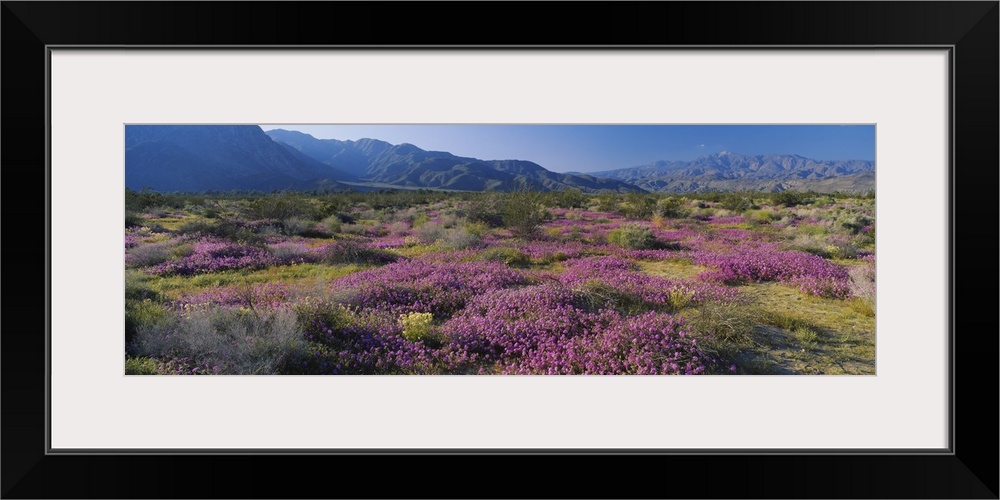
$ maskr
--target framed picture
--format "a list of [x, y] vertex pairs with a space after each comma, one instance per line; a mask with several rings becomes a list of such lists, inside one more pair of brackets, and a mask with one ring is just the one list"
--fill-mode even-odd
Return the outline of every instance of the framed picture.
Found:
[[[501, 468], [566, 458], [588, 474], [609, 463], [648, 473], [631, 484], [610, 480], [547, 490], [573, 496], [846, 497], [916, 496], [997, 498], [996, 457], [995, 430], [978, 428], [969, 415], [996, 417], [996, 401], [955, 386], [956, 380], [994, 380], [996, 361], [975, 356], [996, 347], [992, 334], [965, 341], [956, 331], [995, 331], [996, 320], [959, 303], [956, 274], [974, 247], [955, 233], [956, 222], [981, 218], [981, 204], [995, 199], [997, 152], [997, 3], [579, 4], [580, 17], [602, 22], [620, 47], [581, 32], [570, 37], [573, 45], [519, 44], [472, 34], [459, 45], [405, 28], [414, 18], [477, 13], [475, 4], [143, 4], [3, 3], [6, 101], [37, 103], [4, 108], [8, 185], [44, 185], [46, 223], [42, 249], [14, 255], [46, 270], [41, 291], [8, 300], [8, 307], [45, 317], [44, 329], [4, 338], [4, 496], [303, 496], [299, 485], [258, 473], [252, 485], [229, 479], [228, 471], [283, 463], [310, 473], [335, 465], [345, 472], [375, 465], [401, 471], [413, 456], [459, 470], [478, 464], [472, 455], [492, 455]], [[735, 126], [869, 126], [875, 133], [878, 288], [873, 371], [857, 375], [663, 377], [647, 376], [140, 377], [124, 375], [121, 230], [129, 128], [142, 124], [229, 125], [325, 124]], [[508, 22], [526, 28], [549, 26], [556, 20], [512, 6], [475, 24], [485, 33]], [[374, 490], [376, 497], [430, 494], [427, 471], [406, 470], [397, 485]], [[8, 214], [38, 232], [37, 190], [8, 206]], [[367, 23], [329, 32], [331, 18], [338, 27], [369, 18], [379, 30], [409, 34], [372, 38]], [[500, 484], [483, 495], [519, 496], [517, 486]], [[367, 486], [346, 486], [334, 496], [364, 496]], [[661, 472], [665, 466], [686, 482], [674, 488]], [[693, 19], [711, 19], [713, 29], [694, 31]], [[491, 474], [478, 469], [469, 476], [494, 485]], [[198, 489], [208, 467], [214, 487]], [[966, 298], [987, 288], [964, 284]], [[719, 482], [719, 472], [739, 481]], [[417, 327], [400, 325], [405, 337]]]

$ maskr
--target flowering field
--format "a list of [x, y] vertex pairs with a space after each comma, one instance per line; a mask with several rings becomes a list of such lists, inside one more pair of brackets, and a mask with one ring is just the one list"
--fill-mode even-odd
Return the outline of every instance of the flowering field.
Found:
[[237, 195], [170, 195], [127, 191], [124, 241], [126, 374], [873, 374], [875, 365], [874, 298], [874, 198], [798, 193], [711, 193], [681, 196], [519, 192], [506, 194], [409, 191], [368, 193]]

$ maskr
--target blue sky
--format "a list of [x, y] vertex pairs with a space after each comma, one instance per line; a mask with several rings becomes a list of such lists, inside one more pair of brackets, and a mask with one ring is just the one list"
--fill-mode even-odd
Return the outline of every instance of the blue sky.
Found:
[[363, 138], [375, 138], [395, 144], [410, 143], [426, 150], [447, 151], [457, 155], [489, 160], [506, 159], [531, 160], [550, 170], [559, 172], [574, 171], [587, 172], [636, 166], [660, 160], [688, 160], [724, 151], [742, 154], [796, 154], [819, 160], [875, 160], [875, 125], [279, 125], [260, 125], [265, 131], [277, 128], [300, 131], [321, 139], [355, 140]]

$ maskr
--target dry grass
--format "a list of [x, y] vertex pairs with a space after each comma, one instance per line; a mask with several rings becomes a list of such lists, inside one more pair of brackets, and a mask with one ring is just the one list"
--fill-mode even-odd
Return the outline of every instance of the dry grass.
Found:
[[157, 358], [161, 359], [187, 357], [201, 364], [217, 365], [219, 373], [247, 375], [274, 374], [287, 356], [293, 356], [305, 346], [305, 340], [293, 312], [286, 310], [267, 312], [238, 309], [218, 309], [214, 310], [193, 310], [173, 316], [160, 323], [139, 329], [135, 342], [131, 347], [134, 354], [140, 357]]
[[165, 229], [172, 231], [178, 230], [186, 224], [200, 220], [206, 220], [205, 218], [195, 215], [185, 215], [180, 217], [166, 216], [168, 217], [151, 218], [147, 219], [146, 225], [151, 226], [158, 224]]
[[245, 284], [278, 283], [309, 287], [351, 274], [370, 267], [355, 264], [339, 265], [307, 264], [295, 264], [297, 265], [278, 266], [250, 272], [246, 271], [226, 271], [189, 276], [174, 276], [162, 277], [148, 283], [159, 292], [175, 297], [179, 294], [206, 288]]
[[744, 304], [707, 304], [682, 313], [698, 340], [716, 356], [736, 365], [738, 374], [805, 374], [822, 375], [875, 373], [875, 349], [874, 318], [857, 309], [856, 302], [821, 298], [804, 294], [794, 288], [774, 283], [741, 286], [746, 299]]
[[641, 271], [654, 276], [658, 276], [676, 279], [690, 279], [695, 277], [700, 273], [707, 269], [702, 266], [698, 266], [682, 260], [666, 260], [662, 261], [638, 261], [637, 263]]
[[804, 294], [794, 288], [774, 283], [746, 285], [743, 290], [754, 302], [760, 313], [758, 335], [765, 352], [776, 364], [793, 373], [812, 374], [875, 374], [875, 325], [874, 316], [858, 310], [855, 301], [820, 298]]

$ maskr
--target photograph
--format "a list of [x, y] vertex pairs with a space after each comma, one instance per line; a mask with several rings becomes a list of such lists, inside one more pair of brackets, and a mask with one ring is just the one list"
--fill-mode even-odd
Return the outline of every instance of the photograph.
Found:
[[876, 126], [872, 124], [715, 125], [466, 124], [124, 124], [124, 351], [126, 375], [875, 375]]
[[[554, 11], [527, 4], [331, 2], [33, 2], [2, 0], [7, 267], [36, 273], [7, 283], [8, 330], [3, 340], [2, 498], [602, 497], [607, 498], [998, 498], [996, 400], [970, 388], [996, 381], [997, 317], [983, 302], [996, 298], [987, 255], [997, 197], [998, 2], [580, 2]], [[386, 474], [384, 481], [342, 481], [374, 472]], [[550, 473], [565, 466], [581, 481]]]

